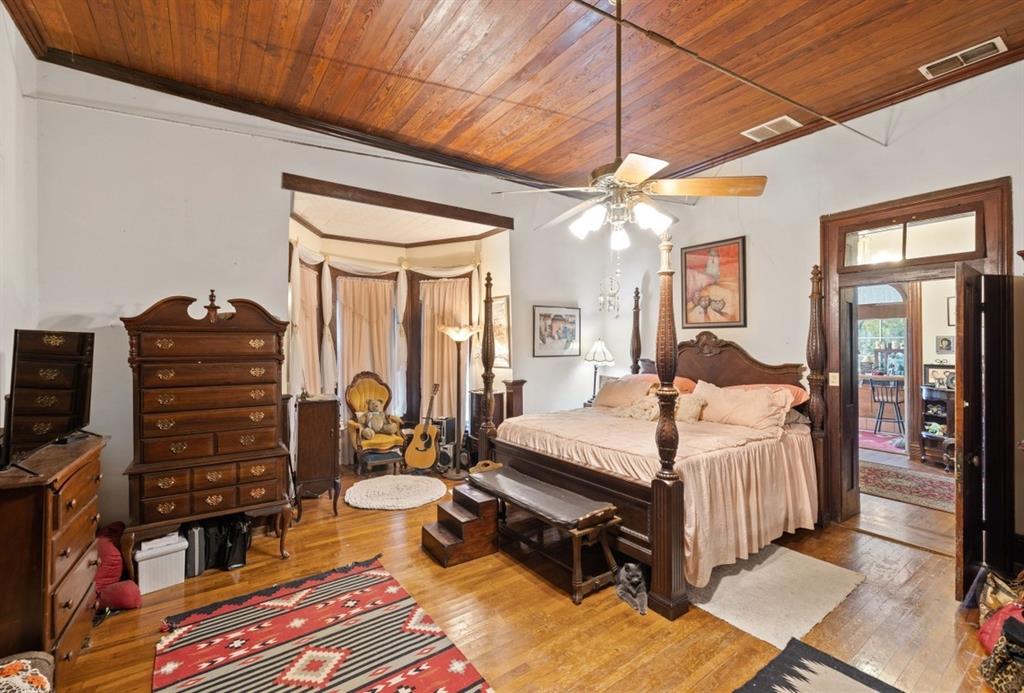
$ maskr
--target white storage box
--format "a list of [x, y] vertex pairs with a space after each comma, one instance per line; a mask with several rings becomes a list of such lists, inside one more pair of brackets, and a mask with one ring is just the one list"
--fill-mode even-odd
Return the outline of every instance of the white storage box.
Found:
[[140, 592], [144, 594], [184, 582], [185, 576], [185, 554], [188, 544], [185, 538], [177, 534], [141, 543], [134, 555], [137, 566], [137, 575]]

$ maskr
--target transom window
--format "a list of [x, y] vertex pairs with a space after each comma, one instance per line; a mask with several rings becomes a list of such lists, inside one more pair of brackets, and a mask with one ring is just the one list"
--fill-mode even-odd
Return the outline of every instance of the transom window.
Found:
[[848, 268], [890, 263], [914, 263], [942, 258], [977, 257], [984, 254], [980, 241], [978, 213], [974, 210], [924, 219], [913, 217], [903, 220], [894, 220], [888, 224], [870, 228], [846, 231], [843, 266]]

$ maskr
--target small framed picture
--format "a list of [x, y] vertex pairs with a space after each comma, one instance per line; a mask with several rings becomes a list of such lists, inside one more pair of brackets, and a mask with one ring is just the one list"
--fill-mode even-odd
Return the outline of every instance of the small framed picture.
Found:
[[533, 357], [544, 357], [580, 356], [580, 322], [581, 312], [578, 307], [533, 306]]
[[955, 367], [948, 364], [940, 364], [932, 363], [930, 364], [924, 364], [924, 384], [928, 386], [943, 389], [955, 389], [956, 379], [956, 374]]
[[954, 336], [948, 336], [940, 335], [935, 337], [935, 352], [938, 354], [950, 354], [954, 353]]
[[957, 302], [955, 296], [947, 297], [947, 326], [955, 327], [956, 323]]
[[710, 327], [745, 327], [747, 323], [746, 300], [745, 236], [681, 248], [683, 328]]

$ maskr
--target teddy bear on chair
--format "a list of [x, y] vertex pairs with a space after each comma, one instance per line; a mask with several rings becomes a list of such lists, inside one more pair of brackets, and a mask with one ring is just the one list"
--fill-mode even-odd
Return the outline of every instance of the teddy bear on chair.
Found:
[[387, 435], [397, 435], [400, 429], [401, 423], [400, 418], [384, 413], [384, 401], [372, 398], [367, 400], [367, 411], [360, 414], [357, 420], [361, 427], [360, 434], [363, 439], [369, 440], [379, 433]]

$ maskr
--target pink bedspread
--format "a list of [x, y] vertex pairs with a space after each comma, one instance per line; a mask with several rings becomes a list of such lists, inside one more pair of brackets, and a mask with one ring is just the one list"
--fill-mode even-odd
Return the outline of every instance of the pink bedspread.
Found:
[[[687, 424], [678, 421], [680, 440], [675, 466], [684, 483], [685, 576], [689, 584], [701, 587], [708, 583], [713, 567], [744, 559], [783, 534], [801, 528], [812, 528], [817, 514], [817, 485], [809, 427], [798, 424], [788, 427], [778, 436], [749, 428], [706, 422]], [[497, 431], [500, 441], [643, 483], [650, 483], [660, 465], [654, 438], [655, 422], [621, 418], [599, 408], [584, 409], [521, 416], [504, 421]]]

